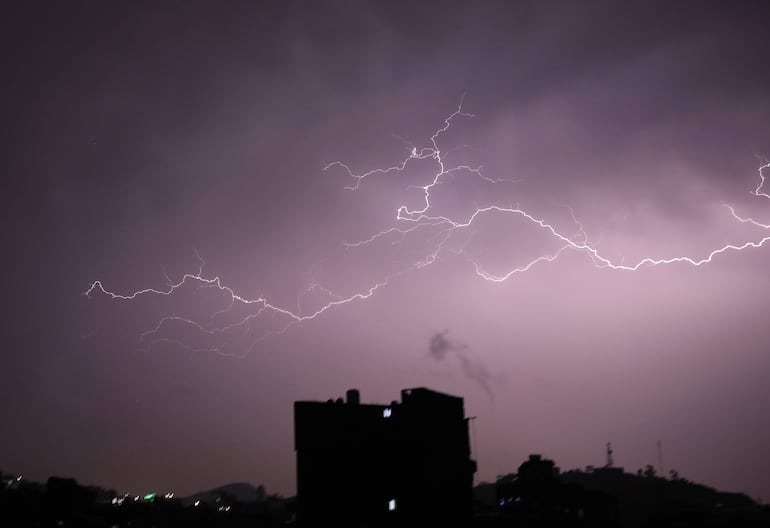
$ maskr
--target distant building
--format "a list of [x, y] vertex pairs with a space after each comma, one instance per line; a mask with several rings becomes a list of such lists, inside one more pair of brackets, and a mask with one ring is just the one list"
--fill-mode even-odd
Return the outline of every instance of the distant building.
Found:
[[617, 505], [613, 498], [601, 492], [586, 490], [579, 486], [563, 483], [560, 479], [560, 471], [553, 461], [545, 458], [538, 454], [531, 454], [528, 459], [519, 466], [518, 473], [505, 475], [498, 478], [496, 488], [500, 517], [507, 520], [512, 525], [537, 526], [615, 526], [617, 518]]
[[472, 514], [472, 481], [476, 466], [470, 455], [468, 420], [464, 415], [463, 399], [422, 388], [401, 390], [401, 403], [382, 404], [361, 404], [358, 390], [348, 390], [346, 403], [341, 400], [324, 402], [299, 401], [294, 403], [295, 447], [297, 454], [297, 521], [299, 526], [377, 526], [458, 525], [470, 521]]

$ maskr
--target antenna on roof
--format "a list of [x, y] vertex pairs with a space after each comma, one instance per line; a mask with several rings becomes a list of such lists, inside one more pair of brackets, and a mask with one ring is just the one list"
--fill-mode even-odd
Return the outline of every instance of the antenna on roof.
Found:
[[613, 456], [612, 458], [613, 451], [611, 447], [611, 443], [609, 441], [606, 445], [606, 467], [613, 467]]
[[662, 444], [660, 440], [657, 441], [658, 458], [660, 475], [663, 477], [665, 476], [663, 464], [663, 459]]
[[473, 450], [477, 448], [477, 443], [475, 423], [477, 416], [470, 416], [466, 418], [466, 422], [470, 423], [471, 430], [472, 442], [470, 445], [470, 449], [471, 458], [473, 455]]

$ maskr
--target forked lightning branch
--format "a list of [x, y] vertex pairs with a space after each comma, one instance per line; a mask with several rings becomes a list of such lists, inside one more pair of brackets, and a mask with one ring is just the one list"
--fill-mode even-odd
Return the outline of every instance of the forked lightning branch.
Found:
[[[752, 238], [719, 245], [701, 254], [672, 255], [663, 258], [643, 257], [632, 263], [618, 262], [603, 253], [592, 243], [572, 211], [572, 218], [575, 228], [572, 232], [564, 232], [546, 218], [538, 217], [520, 206], [506, 207], [490, 203], [473, 207], [463, 217], [437, 213], [442, 209], [436, 191], [438, 186], [459, 175], [476, 179], [480, 185], [491, 186], [516, 183], [515, 179], [489, 178], [478, 165], [450, 164], [442, 142], [448, 130], [474, 115], [464, 111], [462, 100], [456, 110], [447, 117], [422, 146], [410, 145], [406, 157], [388, 167], [357, 172], [346, 163], [336, 161], [324, 167], [324, 171], [342, 171], [352, 181], [345, 189], [358, 193], [371, 179], [401, 176], [409, 178], [414, 165], [433, 166], [428, 183], [407, 186], [403, 191], [405, 198], [413, 200], [417, 192], [419, 207], [409, 207], [405, 201], [393, 211], [394, 223], [361, 240], [344, 244], [350, 259], [385, 237], [394, 237], [397, 243], [412, 238], [425, 246], [418, 256], [398, 269], [352, 292], [340, 294], [314, 281], [299, 294], [296, 308], [272, 303], [266, 296], [253, 298], [241, 295], [218, 277], [205, 275], [202, 258], [197, 272], [186, 274], [164, 288], [147, 288], [125, 293], [107, 287], [99, 280], [95, 280], [84, 294], [88, 298], [103, 296], [115, 302], [134, 302], [140, 297], [170, 297], [187, 287], [214, 288], [226, 299], [224, 307], [214, 310], [203, 320], [171, 314], [163, 316], [138, 337], [140, 347], [149, 349], [161, 343], [171, 344], [190, 350], [238, 356], [245, 356], [267, 337], [284, 333], [296, 324], [320, 317], [326, 312], [343, 304], [365, 301], [400, 276], [430, 265], [440, 258], [465, 258], [470, 269], [481, 279], [494, 282], [507, 281], [543, 263], [554, 262], [567, 252], [584, 253], [595, 268], [625, 272], [634, 272], [646, 267], [680, 264], [698, 267], [707, 264], [724, 253], [761, 248], [770, 240], [770, 225], [739, 214], [731, 204], [724, 207], [736, 222], [757, 227]], [[531, 226], [537, 232], [554, 242], [554, 250], [533, 255], [524, 262], [511, 266], [502, 273], [487, 272], [483, 263], [462, 248], [450, 247], [450, 241], [479, 222], [482, 218], [502, 215], [513, 217]], [[760, 199], [770, 199], [765, 186], [770, 161], [764, 159], [758, 170], [758, 181], [751, 194]], [[308, 312], [301, 309], [303, 295], [321, 291], [326, 301]], [[267, 329], [256, 329], [256, 323], [269, 318], [273, 325]], [[234, 345], [231, 335], [249, 336], [247, 341]], [[418, 235], [428, 229], [434, 234], [425, 241]], [[207, 343], [201, 346], [191, 333]], [[174, 332], [181, 325], [187, 332]]]

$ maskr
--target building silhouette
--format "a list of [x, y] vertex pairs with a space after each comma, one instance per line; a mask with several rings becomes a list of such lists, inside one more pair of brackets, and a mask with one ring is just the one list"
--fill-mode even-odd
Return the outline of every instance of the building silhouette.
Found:
[[462, 525], [471, 521], [473, 507], [472, 484], [476, 466], [470, 455], [468, 420], [464, 415], [463, 399], [423, 388], [401, 390], [401, 403], [381, 404], [361, 404], [358, 390], [348, 390], [346, 401], [341, 399], [324, 402], [298, 401], [294, 403], [295, 445], [297, 457], [297, 522], [299, 526], [407, 526], [447, 524]]
[[519, 466], [517, 474], [500, 475], [496, 483], [499, 517], [507, 525], [521, 525], [531, 527], [589, 526], [596, 527], [618, 527], [617, 502], [612, 496], [599, 491], [587, 490], [578, 485], [562, 482], [559, 469], [552, 460], [547, 459], [538, 454], [532, 454]]

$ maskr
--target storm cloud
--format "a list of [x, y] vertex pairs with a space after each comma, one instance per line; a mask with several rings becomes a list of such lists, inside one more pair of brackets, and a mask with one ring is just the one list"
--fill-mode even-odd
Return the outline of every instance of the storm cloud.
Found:
[[[4, 418], [0, 467], [40, 481], [55, 473], [132, 492], [163, 488], [182, 494], [234, 481], [264, 482], [271, 491], [294, 494], [291, 402], [335, 397], [353, 385], [374, 401], [390, 401], [400, 388], [423, 386], [464, 397], [479, 439], [479, 479], [509, 472], [530, 452], [542, 452], [565, 468], [600, 464], [607, 440], [617, 447], [617, 463], [632, 471], [655, 460], [657, 439], [667, 446], [666, 458], [683, 477], [719, 488], [770, 497], [770, 427], [760, 417], [770, 415], [767, 244], [719, 253], [704, 266], [682, 261], [617, 270], [518, 213], [485, 213], [458, 230], [441, 221], [398, 219], [400, 207], [419, 212], [438, 165], [431, 140], [462, 100], [463, 112], [436, 141], [449, 167], [468, 167], [442, 176], [430, 190], [430, 216], [464, 223], [480, 207], [519, 208], [618, 265], [685, 255], [701, 260], [717, 248], [763, 240], [770, 217], [759, 167], [770, 152], [770, 11], [760, 2], [565, 1], [415, 2], [102, 3], [85, 2], [13, 3], [4, 17], [2, 97], [3, 191], [4, 309], [0, 413]], [[445, 377], [413, 368], [418, 356], [459, 370]], [[407, 170], [371, 173], [353, 192], [357, 176], [405, 162]], [[426, 332], [448, 327], [462, 342], [441, 331], [426, 344]], [[97, 281], [120, 298], [88, 288]]]

